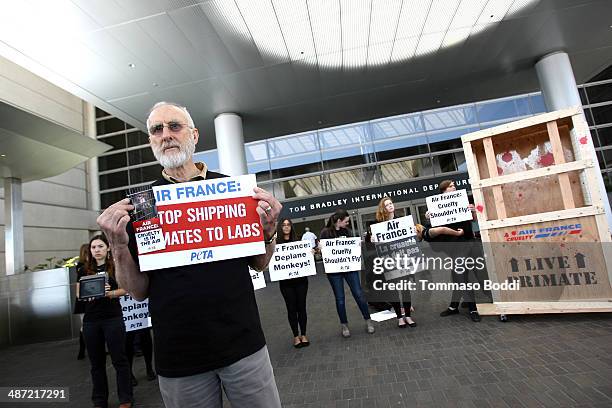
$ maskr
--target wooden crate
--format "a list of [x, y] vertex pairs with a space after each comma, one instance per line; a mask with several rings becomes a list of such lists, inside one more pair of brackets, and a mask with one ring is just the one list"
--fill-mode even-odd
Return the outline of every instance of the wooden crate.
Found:
[[602, 200], [608, 197], [600, 190], [597, 178], [599, 170], [596, 158], [592, 156], [591, 139], [588, 127], [580, 108], [570, 108], [533, 117], [464, 135], [462, 140], [485, 253], [489, 279], [494, 282], [517, 280], [522, 283], [519, 291], [492, 291], [494, 304], [478, 304], [480, 314], [560, 313], [594, 311], [612, 311], [612, 267], [611, 238]]

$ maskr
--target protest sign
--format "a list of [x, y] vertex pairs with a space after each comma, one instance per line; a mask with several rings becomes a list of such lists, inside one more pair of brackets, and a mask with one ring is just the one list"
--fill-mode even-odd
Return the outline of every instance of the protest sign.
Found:
[[416, 233], [415, 225], [412, 216], [406, 216], [404, 217], [398, 218], [387, 221], [374, 224], [370, 226], [372, 232], [371, 237], [372, 242], [388, 242], [413, 237]]
[[[133, 224], [142, 234], [157, 230], [146, 230], [158, 220], [163, 238], [163, 249], [160, 240], [159, 233], [153, 234], [139, 247], [139, 262], [141, 271], [145, 271], [257, 255], [265, 253], [263, 231], [258, 213], [256, 212], [257, 202], [252, 196], [256, 182], [254, 174], [241, 176], [158, 186], [153, 187], [158, 218]], [[149, 221], [149, 225], [144, 224]]]
[[322, 239], [321, 242], [324, 267], [326, 273], [333, 273], [353, 271], [357, 271], [361, 270], [361, 238], [335, 238], [333, 239]]
[[316, 274], [316, 268], [311, 246], [309, 241], [298, 241], [290, 243], [277, 244], [269, 264], [270, 281], [276, 281], [314, 275]]
[[249, 267], [249, 271], [251, 276], [254, 289], [254, 290], [258, 290], [266, 287], [266, 283], [263, 271], [257, 271]]
[[151, 327], [151, 319], [149, 315], [148, 304], [148, 298], [141, 302], [139, 302], [134, 299], [128, 294], [127, 294], [120, 297], [120, 301], [122, 309], [124, 322], [126, 331], [133, 331]]
[[459, 190], [427, 197], [426, 202], [430, 217], [430, 222], [432, 227], [440, 226], [462, 221], [472, 221], [472, 212], [468, 207], [469, 205], [466, 190]]

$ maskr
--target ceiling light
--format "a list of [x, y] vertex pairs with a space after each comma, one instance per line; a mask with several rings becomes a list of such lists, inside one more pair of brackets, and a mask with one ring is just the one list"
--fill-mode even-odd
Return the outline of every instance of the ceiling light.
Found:
[[6, 155], [4, 154], [0, 154], [0, 157], [6, 157]]
[[131, 64], [128, 64], [128, 67], [133, 69], [137, 66], [133, 63], [129, 63]]
[[535, 4], [540, 0], [338, 0], [237, 0], [233, 1], [211, 0], [201, 6], [213, 24], [251, 46], [256, 47], [265, 63], [281, 63], [289, 60], [305, 65], [316, 65], [321, 68], [334, 69], [380, 66], [434, 53], [439, 49], [461, 43], [468, 38], [511, 15]]

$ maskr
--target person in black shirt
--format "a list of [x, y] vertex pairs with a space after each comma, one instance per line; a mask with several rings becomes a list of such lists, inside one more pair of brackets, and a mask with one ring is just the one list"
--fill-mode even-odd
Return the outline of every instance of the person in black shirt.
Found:
[[[426, 231], [423, 236], [427, 241], [461, 244], [456, 246], [447, 245], [447, 249], [452, 249], [450, 256], [455, 257], [460, 255], [469, 257], [474, 255], [474, 251], [475, 239], [472, 226], [472, 221], [476, 219], [475, 209], [472, 203], [469, 206], [472, 213], [472, 220], [465, 221], [450, 224], [445, 226], [463, 233], [456, 235], [442, 234], [438, 235], [434, 238]], [[465, 305], [468, 309], [471, 320], [478, 323], [481, 319], [476, 307], [474, 292], [470, 290], [463, 291], [459, 290], [453, 290], [451, 298], [451, 302], [447, 309], [439, 314], [443, 317], [459, 313], [459, 304], [462, 297]], [[439, 185], [439, 189], [441, 193], [451, 192], [456, 191], [456, 186], [452, 180], [444, 180]], [[468, 270], [461, 273], [454, 271], [451, 274], [453, 283], [468, 283]], [[428, 212], [426, 216], [428, 219]]]
[[[277, 220], [282, 206], [269, 192], [256, 187], [253, 194], [262, 226], [266, 251], [263, 255], [153, 270], [142, 274], [139, 268], [136, 245], [129, 214], [134, 208], [126, 198], [110, 206], [98, 218], [97, 222], [109, 238], [117, 269], [118, 280], [137, 301], [148, 297], [154, 337], [155, 361], [161, 393], [166, 407], [222, 407], [222, 387], [234, 407], [277, 408], [281, 405], [261, 324], [249, 269], [264, 270], [274, 252]], [[174, 103], [160, 102], [153, 106], [147, 120], [150, 144], [155, 156], [163, 168], [162, 177], [151, 186], [227, 177], [222, 174], [209, 171], [204, 163], [194, 163], [193, 157], [199, 134], [187, 109]]]
[[[306, 300], [308, 289], [308, 277], [303, 277], [280, 280], [279, 287], [286, 304], [289, 322], [294, 338], [293, 344], [295, 348], [308, 347], [310, 343], [306, 335], [307, 315], [306, 310]], [[295, 233], [291, 219], [284, 218], [279, 223], [279, 229], [277, 233], [277, 243], [287, 243], [296, 241]]]
[[[115, 269], [112, 257], [110, 256], [108, 241], [104, 235], [96, 235], [89, 241], [90, 255], [85, 267], [80, 269], [79, 279], [87, 275], [102, 274], [106, 276], [105, 297], [91, 300], [82, 301], [84, 311], [83, 326], [83, 333], [91, 366], [92, 383], [93, 383], [92, 399], [94, 406], [103, 408], [107, 407], [109, 390], [106, 369], [106, 352], [105, 343], [110, 354], [113, 365], [116, 371], [117, 391], [120, 402], [120, 408], [128, 408], [132, 406], [133, 397], [129, 366], [125, 351], [125, 327], [119, 297], [125, 294], [125, 290], [120, 289], [115, 278]], [[77, 281], [77, 295], [79, 292], [79, 285]]]
[[[366, 332], [373, 335], [375, 328], [370, 317], [368, 307], [363, 290], [360, 283], [359, 272], [356, 271], [347, 272], [329, 273], [327, 276], [333, 291], [336, 303], [337, 312], [341, 323], [341, 335], [346, 338], [351, 336], [348, 326], [348, 320], [346, 312], [344, 286], [344, 279], [348, 283], [349, 287], [366, 323]], [[350, 237], [351, 235], [347, 229], [350, 219], [347, 211], [343, 209], [338, 209], [329, 219], [325, 228], [323, 228], [320, 234], [320, 239], [327, 239], [345, 237]]]

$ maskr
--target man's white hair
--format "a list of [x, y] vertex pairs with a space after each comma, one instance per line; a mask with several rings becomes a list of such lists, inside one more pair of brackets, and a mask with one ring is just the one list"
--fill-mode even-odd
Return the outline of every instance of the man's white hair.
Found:
[[178, 104], [173, 102], [162, 101], [155, 104], [149, 111], [146, 122], [147, 132], [149, 131], [150, 125], [150, 117], [153, 111], [160, 107], [165, 106], [173, 106], [181, 110], [186, 115], [187, 121], [187, 125], [191, 128], [195, 128], [194, 122], [187, 108]]

